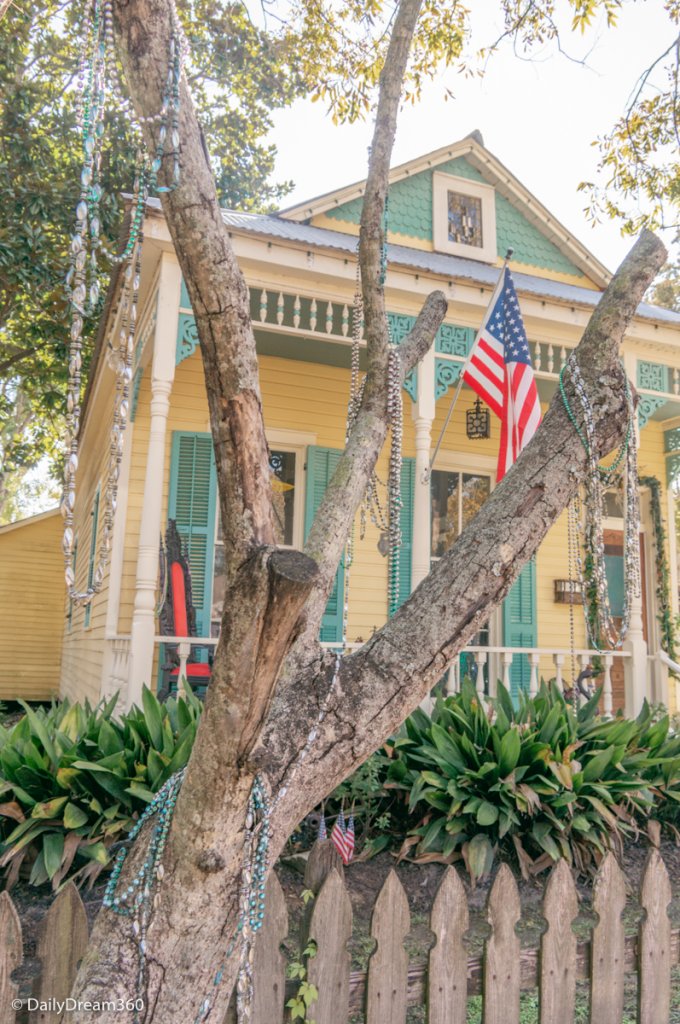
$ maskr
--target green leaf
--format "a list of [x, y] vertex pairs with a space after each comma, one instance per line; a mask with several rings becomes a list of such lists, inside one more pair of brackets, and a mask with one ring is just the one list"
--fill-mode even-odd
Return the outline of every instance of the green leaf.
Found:
[[491, 869], [493, 861], [493, 848], [491, 843], [487, 836], [481, 833], [477, 833], [470, 841], [467, 848], [467, 861], [471, 876], [473, 881], [477, 881], [489, 873]]
[[69, 802], [65, 807], [63, 817], [64, 827], [68, 829], [75, 829], [87, 823], [88, 819], [88, 815], [84, 810], [73, 803]]
[[515, 769], [519, 760], [521, 749], [521, 741], [518, 730], [514, 728], [510, 728], [504, 735], [501, 740], [500, 746], [499, 773], [501, 777], [506, 776]]
[[43, 837], [43, 853], [45, 870], [48, 878], [51, 880], [61, 865], [64, 852], [64, 834], [61, 832], [57, 833], [49, 833]]
[[163, 725], [161, 707], [157, 699], [145, 685], [142, 692], [142, 702], [145, 720], [152, 743], [158, 752], [162, 749], [163, 737]]
[[497, 821], [499, 813], [498, 808], [494, 805], [488, 802], [484, 801], [480, 805], [477, 811], [477, 823], [482, 826], [489, 826]]
[[52, 819], [58, 817], [62, 809], [68, 801], [68, 797], [59, 797], [41, 803], [37, 803], [32, 809], [31, 814], [32, 818]]

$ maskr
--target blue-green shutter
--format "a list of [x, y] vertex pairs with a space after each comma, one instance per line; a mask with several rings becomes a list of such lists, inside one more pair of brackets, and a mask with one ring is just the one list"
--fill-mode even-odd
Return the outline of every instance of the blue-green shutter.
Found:
[[[91, 587], [93, 583], [94, 577], [96, 554], [100, 497], [100, 490], [98, 486], [94, 499], [91, 515], [91, 533], [87, 580], [87, 590]], [[92, 600], [85, 606], [84, 621], [84, 626], [89, 627], [91, 616]]]
[[197, 632], [199, 636], [210, 636], [210, 613], [212, 594], [216, 500], [216, 473], [212, 438], [210, 433], [173, 432], [168, 513], [168, 517], [176, 521], [178, 531], [187, 546], [191, 574], [193, 603], [196, 611]]
[[[305, 537], [307, 537], [315, 515], [328, 484], [342, 455], [340, 450], [310, 445], [307, 450], [305, 510]], [[344, 591], [344, 568], [341, 562], [335, 580], [322, 620], [320, 635], [320, 642], [339, 643], [342, 639], [342, 626]]]
[[404, 458], [402, 462], [400, 485], [400, 493], [402, 505], [400, 516], [401, 541], [399, 565], [399, 584], [397, 598], [390, 601], [389, 614], [392, 615], [410, 595], [411, 591], [412, 546], [413, 528], [413, 516], [415, 481], [415, 458]]
[[[503, 604], [503, 642], [505, 647], [537, 647], [536, 574], [535, 561], [532, 559], [524, 568], [515, 582]], [[520, 688], [528, 689], [530, 676], [530, 664], [527, 656], [514, 656], [510, 673], [512, 697], [516, 700]]]

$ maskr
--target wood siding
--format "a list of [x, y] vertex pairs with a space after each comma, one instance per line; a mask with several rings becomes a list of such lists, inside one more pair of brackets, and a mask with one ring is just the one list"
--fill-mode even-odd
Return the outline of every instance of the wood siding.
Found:
[[66, 611], [61, 544], [62, 518], [59, 512], [34, 517], [0, 531], [0, 700], [48, 700], [58, 693], [63, 631]]

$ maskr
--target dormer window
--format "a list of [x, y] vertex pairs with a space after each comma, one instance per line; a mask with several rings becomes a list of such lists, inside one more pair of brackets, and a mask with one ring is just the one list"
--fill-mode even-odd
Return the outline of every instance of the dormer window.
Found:
[[497, 261], [494, 188], [488, 185], [435, 171], [433, 175], [433, 241], [435, 250], [492, 263]]

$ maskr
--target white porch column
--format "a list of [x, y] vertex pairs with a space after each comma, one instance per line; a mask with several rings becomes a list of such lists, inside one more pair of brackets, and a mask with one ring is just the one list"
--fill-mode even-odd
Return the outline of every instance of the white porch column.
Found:
[[630, 624], [627, 637], [623, 644], [623, 650], [630, 652], [631, 657], [623, 659], [624, 663], [625, 698], [625, 716], [630, 717], [637, 716], [642, 707], [645, 696], [648, 696], [648, 648], [643, 633], [642, 600], [640, 596], [631, 596], [631, 603]]
[[414, 590], [430, 571], [431, 544], [431, 520], [429, 466], [431, 442], [431, 429], [435, 414], [434, 377], [434, 350], [432, 346], [418, 366], [417, 399], [412, 406], [412, 414], [415, 424], [415, 473], [411, 581], [411, 589]]
[[151, 415], [136, 574], [136, 584], [131, 634], [130, 664], [126, 705], [140, 704], [143, 685], [152, 686], [151, 678], [154, 651], [156, 588], [157, 583], [159, 535], [161, 528], [167, 421], [170, 408], [170, 397], [175, 371], [175, 358], [181, 283], [181, 272], [173, 254], [163, 254], [159, 284], [158, 311], [151, 368]]
[[[120, 601], [124, 556], [129, 487], [129, 481], [134, 431], [134, 422], [129, 418], [123, 436], [123, 448], [118, 485], [117, 504], [113, 529], [109, 575], [108, 595], [106, 621], [106, 649], [103, 661], [100, 688], [100, 697], [107, 698], [112, 697], [118, 685], [114, 666], [119, 657], [120, 652], [115, 647], [115, 638], [118, 632]], [[117, 711], [123, 711], [125, 704], [125, 693], [119, 696]]]
[[[430, 571], [431, 545], [431, 512], [429, 467], [432, 425], [435, 413], [435, 368], [434, 345], [432, 345], [418, 366], [416, 401], [412, 406], [412, 414], [415, 425], [415, 472], [412, 541], [411, 591], [415, 589]], [[432, 709], [432, 701], [429, 695], [421, 702], [421, 707], [429, 714]]]

